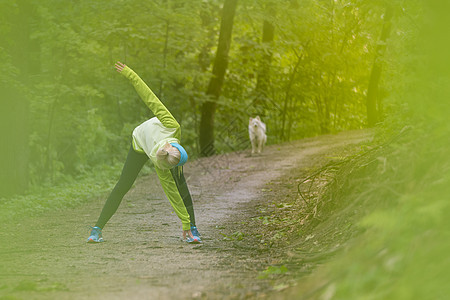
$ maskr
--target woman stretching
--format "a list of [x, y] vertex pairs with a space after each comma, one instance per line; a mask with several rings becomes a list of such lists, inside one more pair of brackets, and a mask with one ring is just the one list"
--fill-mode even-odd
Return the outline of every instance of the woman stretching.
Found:
[[135, 128], [132, 135], [132, 143], [119, 180], [107, 200], [103, 208], [96, 224], [93, 228], [87, 242], [92, 243], [103, 242], [102, 229], [116, 211], [124, 196], [130, 189], [142, 167], [149, 158], [153, 163], [157, 174], [165, 193], [182, 224], [183, 239], [189, 243], [202, 243], [196, 227], [192, 199], [185, 180], [182, 166], [186, 163], [188, 156], [185, 150], [179, 143], [181, 135], [180, 126], [176, 120], [168, 110], [139, 76], [122, 62], [116, 62], [115, 67], [119, 73], [128, 78], [141, 98], [155, 116]]

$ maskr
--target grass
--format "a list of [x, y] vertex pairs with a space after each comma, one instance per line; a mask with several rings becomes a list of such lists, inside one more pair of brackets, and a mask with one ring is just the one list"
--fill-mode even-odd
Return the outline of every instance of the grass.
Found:
[[421, 20], [426, 21], [417, 28], [418, 37], [398, 59], [405, 65], [405, 73], [400, 75], [395, 82], [383, 82], [391, 92], [385, 102], [394, 105], [380, 132], [378, 142], [401, 126], [409, 125], [408, 133], [400, 136], [387, 145], [376, 149], [366, 156], [357, 158], [340, 166], [334, 181], [322, 199], [326, 205], [318, 208], [331, 219], [344, 215], [345, 211], [352, 210], [356, 212], [352, 221], [357, 229], [358, 234], [348, 241], [340, 252], [331, 260], [300, 281], [293, 292], [297, 298], [310, 299], [450, 299], [450, 163], [450, 127], [448, 119], [450, 104], [448, 97], [450, 93], [450, 56], [442, 49], [448, 49], [449, 41], [443, 38], [450, 23], [444, 8], [449, 8], [450, 4], [439, 0], [420, 1], [423, 6]]
[[[113, 166], [101, 166], [87, 172], [82, 176], [75, 178], [71, 178], [64, 183], [60, 183], [57, 185], [46, 184], [38, 186], [33, 186], [25, 195], [17, 195], [10, 198], [6, 198], [0, 199], [0, 218], [1, 222], [10, 222], [21, 218], [38, 215], [48, 211], [61, 210], [71, 207], [75, 207], [98, 197], [103, 197], [112, 190], [120, 174], [122, 164], [117, 164]], [[151, 172], [148, 167], [143, 170], [141, 175]]]
[[[415, 128], [382, 147], [375, 147], [368, 155], [358, 156], [340, 166], [332, 183], [325, 194], [321, 196], [321, 206], [315, 209], [318, 213], [317, 231], [328, 223], [340, 225], [335, 220], [345, 218], [354, 222], [357, 227], [358, 235], [346, 243], [342, 250], [329, 262], [302, 280], [296, 288], [294, 294], [309, 299], [447, 299], [450, 294], [450, 255], [450, 201], [450, 157], [448, 157], [448, 134], [428, 135], [423, 134], [428, 130]], [[356, 215], [349, 214], [352, 210], [357, 211]]]

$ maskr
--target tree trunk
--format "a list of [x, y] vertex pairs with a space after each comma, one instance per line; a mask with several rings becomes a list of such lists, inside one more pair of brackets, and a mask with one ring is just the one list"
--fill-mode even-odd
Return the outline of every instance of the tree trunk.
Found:
[[382, 30], [380, 38], [377, 45], [375, 57], [370, 76], [368, 88], [367, 99], [367, 119], [368, 127], [374, 127], [379, 120], [380, 116], [379, 107], [379, 82], [381, 77], [382, 67], [382, 59], [385, 53], [387, 40], [389, 37], [391, 29], [391, 22], [393, 14], [393, 5], [387, 4], [385, 12], [384, 21]]
[[231, 43], [231, 39], [234, 17], [237, 4], [237, 0], [225, 0], [223, 8], [219, 39], [216, 55], [213, 68], [212, 76], [206, 93], [211, 99], [203, 104], [201, 110], [200, 133], [199, 141], [200, 143], [200, 152], [201, 156], [209, 156], [215, 154], [214, 139], [214, 118], [216, 107], [216, 101], [220, 96], [225, 74], [228, 64], [228, 55]]
[[274, 39], [274, 32], [275, 28], [271, 21], [268, 19], [276, 13], [273, 7], [273, 3], [268, 3], [266, 7], [266, 16], [263, 23], [262, 40], [262, 45], [263, 51], [257, 76], [257, 81], [255, 91], [255, 97], [254, 105], [256, 109], [257, 115], [264, 116], [266, 112], [264, 112], [267, 107], [268, 95], [268, 88], [270, 80], [270, 67], [272, 59], [272, 51], [271, 46]]
[[24, 192], [27, 188], [28, 182], [28, 102], [24, 95], [24, 93], [16, 88], [9, 87], [1, 84], [2, 95], [0, 117], [1, 122], [0, 126], [0, 134], [2, 138], [0, 156], [0, 197], [6, 197]]
[[6, 50], [10, 55], [12, 64], [19, 70], [20, 74], [14, 78], [10, 77], [7, 83], [1, 83], [0, 86], [2, 93], [0, 103], [0, 135], [2, 138], [0, 152], [0, 197], [5, 197], [24, 192], [28, 186], [28, 171], [29, 149], [28, 141], [29, 129], [29, 104], [26, 90], [31, 84], [30, 75], [36, 72], [39, 66], [37, 58], [38, 56], [39, 46], [30, 39], [31, 31], [31, 26], [34, 15], [33, 6], [30, 1], [18, 1], [18, 14], [5, 17], [12, 26], [15, 38], [14, 46]]
[[289, 106], [288, 104], [290, 100], [291, 95], [290, 94], [291, 88], [295, 80], [298, 68], [300, 65], [302, 58], [303, 57], [298, 57], [297, 63], [294, 67], [288, 83], [287, 84], [285, 91], [286, 91], [284, 101], [282, 115], [282, 124], [281, 128], [280, 137], [281, 141], [285, 141], [286, 139], [286, 132], [285, 134], [286, 128], [286, 118], [288, 115]]

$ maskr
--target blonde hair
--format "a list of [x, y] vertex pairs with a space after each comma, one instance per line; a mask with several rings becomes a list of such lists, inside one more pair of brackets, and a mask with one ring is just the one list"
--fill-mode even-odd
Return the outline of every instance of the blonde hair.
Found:
[[179, 150], [168, 143], [166, 143], [166, 144], [157, 150], [156, 156], [158, 161], [166, 162], [167, 163], [171, 166], [175, 166], [179, 163], [181, 156]]

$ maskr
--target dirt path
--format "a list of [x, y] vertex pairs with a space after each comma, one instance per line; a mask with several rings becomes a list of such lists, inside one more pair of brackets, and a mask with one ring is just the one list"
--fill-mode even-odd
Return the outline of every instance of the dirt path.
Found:
[[283, 195], [269, 192], [268, 183], [282, 184], [285, 178], [293, 172], [306, 175], [310, 169], [347, 146], [368, 138], [367, 132], [356, 131], [301, 140], [296, 142], [270, 146], [261, 155], [250, 156], [248, 151], [200, 159], [186, 165], [185, 173], [194, 200], [197, 224], [205, 244], [194, 246], [183, 243], [180, 238], [181, 226], [164, 195], [155, 175], [150, 175], [139, 179], [134, 188], [127, 194], [118, 211], [104, 230], [105, 243], [92, 245], [84, 243], [89, 231], [87, 225], [95, 222], [105, 198], [95, 200], [87, 205], [73, 209], [50, 213], [4, 229], [0, 233], [0, 299], [232, 299], [264, 297], [275, 291], [268, 281], [257, 277], [274, 259], [263, 240], [257, 245], [252, 238], [248, 243], [235, 243], [256, 230], [248, 221], [260, 214], [259, 207], [268, 201], [276, 201], [282, 197], [297, 197], [294, 187], [287, 191], [291, 195]]

